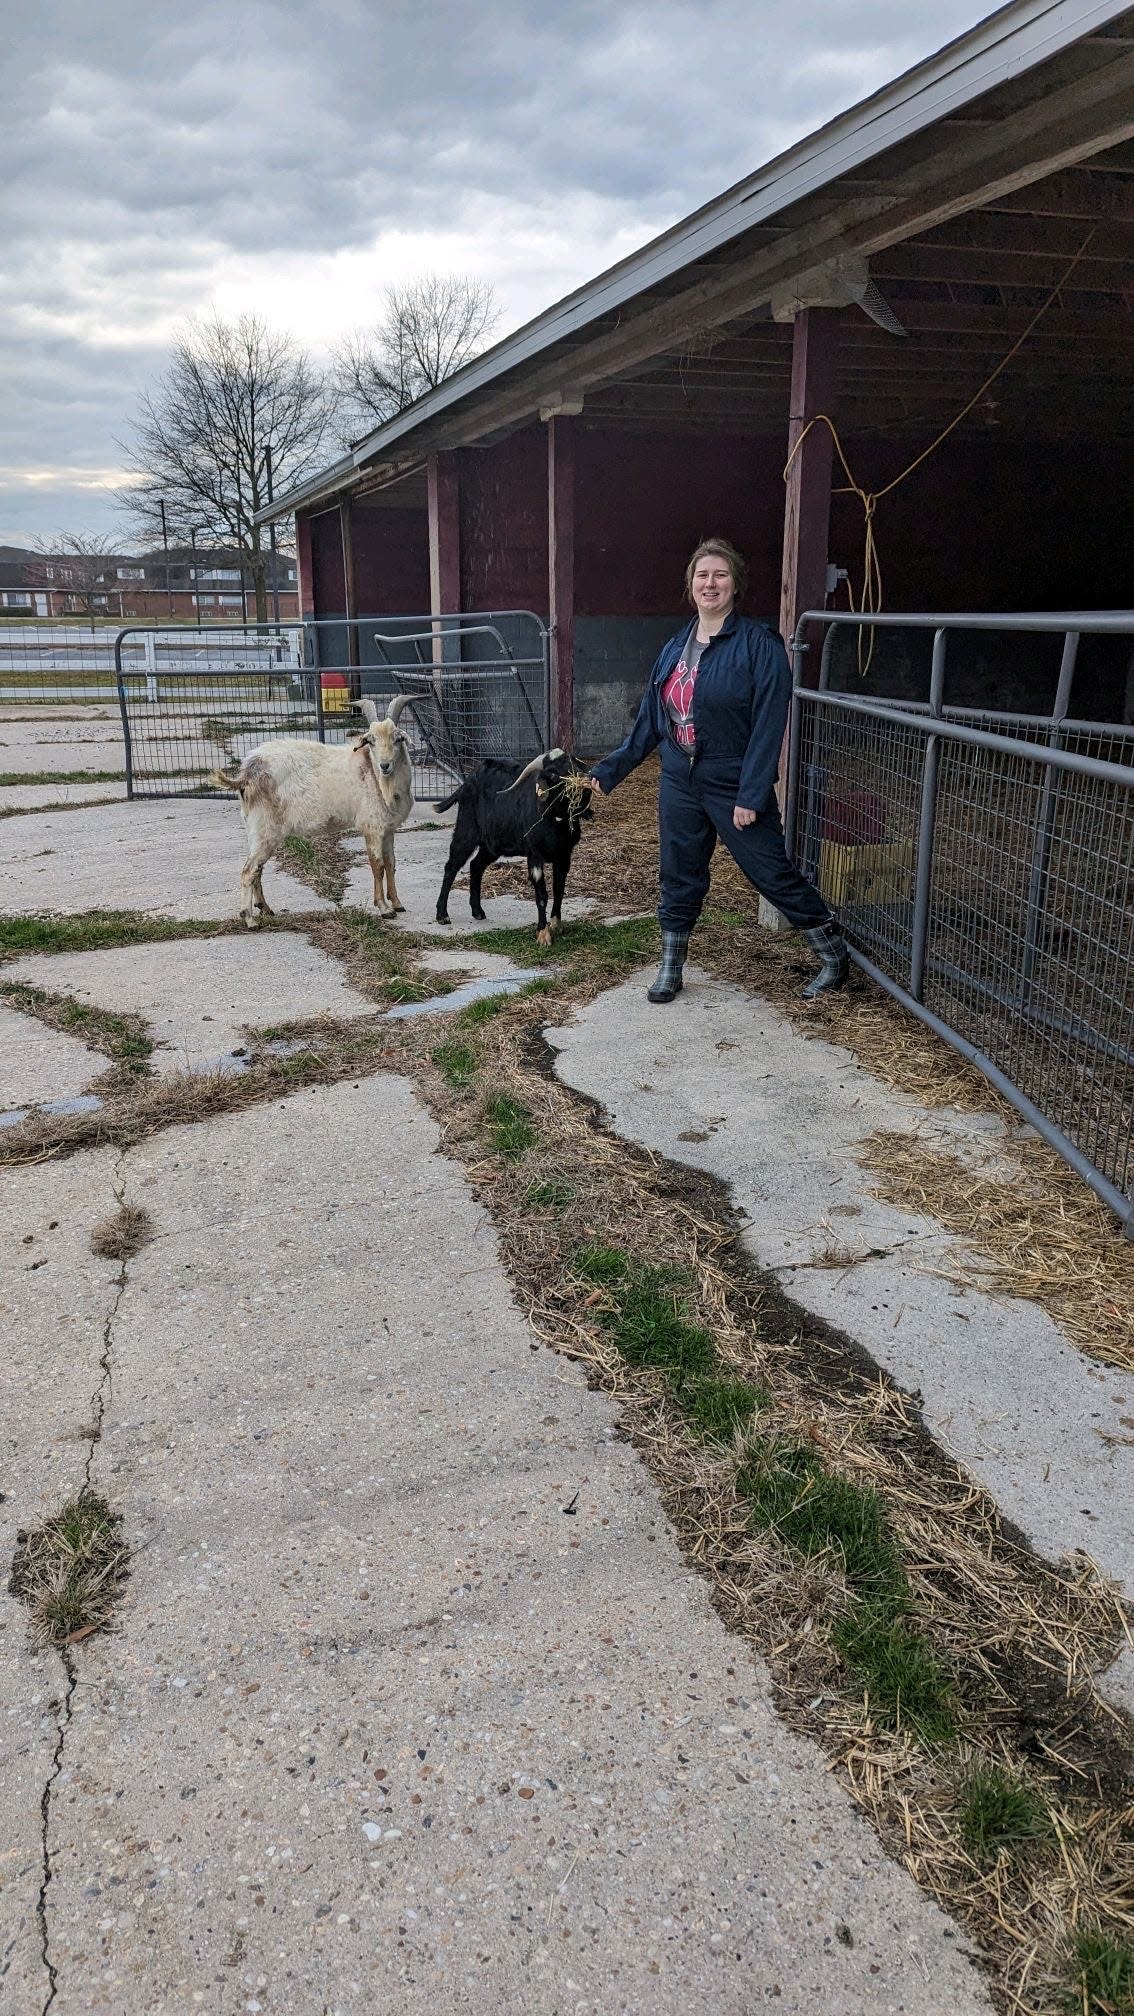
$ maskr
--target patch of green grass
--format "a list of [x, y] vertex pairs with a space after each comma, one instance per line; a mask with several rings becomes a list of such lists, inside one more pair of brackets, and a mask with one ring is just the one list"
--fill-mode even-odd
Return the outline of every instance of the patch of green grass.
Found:
[[0, 957], [13, 957], [28, 951], [65, 952], [100, 949], [201, 936], [220, 936], [216, 922], [175, 920], [132, 911], [105, 910], [67, 916], [0, 916]]
[[738, 1475], [737, 1487], [756, 1526], [775, 1531], [806, 1559], [830, 1552], [856, 1595], [902, 1608], [908, 1607], [908, 1588], [898, 1552], [885, 1527], [882, 1500], [871, 1487], [858, 1485], [825, 1469], [816, 1448], [767, 1438], [752, 1449]]
[[595, 974], [618, 972], [638, 964], [655, 952], [658, 940], [656, 920], [649, 918], [632, 918], [609, 926], [598, 920], [578, 920], [564, 925], [563, 931], [551, 948], [540, 947], [530, 926], [483, 931], [467, 941], [479, 949], [506, 955], [519, 964], [546, 961]]
[[490, 1138], [495, 1152], [508, 1161], [518, 1160], [539, 1139], [528, 1110], [520, 1101], [508, 1095], [498, 1094], [486, 1100], [485, 1116], [490, 1125]]
[[1076, 1937], [1073, 1950], [1073, 1984], [1069, 1986], [1065, 2007], [1076, 2016], [1134, 2016], [1134, 1948], [1103, 1930], [1081, 1930]]
[[556, 989], [556, 982], [551, 979], [541, 977], [525, 984], [519, 991], [521, 997], [554, 993]]
[[300, 835], [289, 835], [284, 842], [282, 851], [288, 858], [308, 872], [314, 872], [317, 866], [317, 854], [313, 841], [308, 837]]
[[490, 1020], [507, 1006], [510, 996], [502, 995], [484, 997], [470, 1003], [457, 1013], [456, 1020], [462, 1026], [474, 1028]]
[[78, 1634], [85, 1636], [108, 1623], [128, 1571], [129, 1551], [121, 1535], [121, 1519], [97, 1493], [83, 1491], [41, 1527], [22, 1536], [13, 1559], [10, 1590], [26, 1604], [34, 1641], [41, 1645], [64, 1645]]
[[575, 1270], [585, 1279], [611, 1291], [607, 1306], [596, 1313], [628, 1362], [664, 1372], [674, 1386], [678, 1398], [684, 1397], [692, 1382], [713, 1371], [718, 1363], [714, 1341], [709, 1330], [689, 1320], [689, 1275], [678, 1269], [643, 1265], [610, 1246], [592, 1245], [583, 1247], [575, 1256]]
[[1036, 1790], [998, 1765], [974, 1765], [963, 1782], [958, 1811], [960, 1834], [966, 1850], [977, 1864], [984, 1868], [994, 1861], [1001, 1850], [1048, 1835], [1051, 1825]]
[[835, 1648], [868, 1695], [872, 1712], [889, 1722], [910, 1727], [924, 1743], [948, 1743], [956, 1730], [956, 1707], [951, 1679], [922, 1637], [890, 1600], [858, 1601], [836, 1625], [832, 1635]]
[[572, 1202], [576, 1193], [573, 1185], [561, 1178], [550, 1178], [530, 1185], [525, 1195], [525, 1202], [531, 1207], [541, 1209], [562, 1209]]
[[125, 769], [105, 771], [87, 770], [51, 770], [27, 772], [0, 772], [0, 787], [45, 786], [68, 784], [104, 785], [125, 780]]
[[432, 1059], [453, 1089], [464, 1090], [475, 1079], [478, 1068], [477, 1055], [469, 1046], [449, 1041], [434, 1048], [431, 1053]]
[[691, 1426], [697, 1434], [709, 1440], [730, 1440], [737, 1431], [745, 1427], [766, 1404], [766, 1395], [743, 1379], [703, 1377], [694, 1384], [685, 1402], [686, 1412]]
[[384, 990], [388, 998], [395, 1003], [410, 1003], [428, 999], [448, 991], [445, 985], [427, 985], [420, 981], [401, 973], [393, 973], [384, 981]]

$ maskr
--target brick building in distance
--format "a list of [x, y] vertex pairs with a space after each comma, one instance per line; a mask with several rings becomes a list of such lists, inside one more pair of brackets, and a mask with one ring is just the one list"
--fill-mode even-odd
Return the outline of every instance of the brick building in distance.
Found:
[[[173, 550], [167, 560], [163, 549], [138, 555], [51, 553], [0, 545], [0, 619], [21, 617], [51, 620], [70, 617], [112, 621], [238, 622], [255, 619], [255, 601], [251, 575], [231, 549]], [[281, 551], [275, 561], [280, 618], [293, 621], [299, 613], [295, 556]], [[272, 554], [264, 554], [270, 616], [274, 615]]]

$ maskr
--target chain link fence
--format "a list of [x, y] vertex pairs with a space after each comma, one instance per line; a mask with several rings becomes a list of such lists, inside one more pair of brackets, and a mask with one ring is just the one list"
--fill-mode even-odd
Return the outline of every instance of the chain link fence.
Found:
[[381, 711], [397, 693], [410, 693], [416, 703], [402, 715], [414, 768], [416, 797], [427, 800], [447, 795], [485, 755], [529, 757], [549, 745], [550, 707], [547, 630], [539, 618], [527, 611], [482, 614], [322, 620], [288, 625], [123, 629], [114, 644], [114, 693], [121, 713], [129, 797], [208, 795], [214, 770], [232, 770], [259, 742], [287, 736], [341, 744], [368, 726], [360, 702], [371, 698]]
[[[1134, 634], [1134, 617], [901, 618], [872, 618], [934, 630], [931, 700], [921, 705], [796, 686], [789, 763], [788, 826], [797, 859], [839, 916], [858, 964], [974, 1062], [1131, 1227], [1131, 1127], [1134, 1104], [1134, 732], [1117, 725], [1075, 721], [1067, 714], [1080, 634]], [[954, 632], [976, 623], [1064, 634], [1063, 657], [1053, 711], [1047, 718], [951, 708], [945, 702], [948, 643]], [[867, 625], [865, 619], [823, 613], [804, 618], [795, 640], [799, 667], [806, 623]]]

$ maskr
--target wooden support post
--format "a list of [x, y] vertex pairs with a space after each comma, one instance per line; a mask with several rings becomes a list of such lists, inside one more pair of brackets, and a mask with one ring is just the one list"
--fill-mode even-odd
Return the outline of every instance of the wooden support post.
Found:
[[[780, 629], [789, 648], [800, 614], [808, 608], [822, 608], [826, 594], [833, 443], [829, 428], [822, 424], [812, 427], [791, 463], [786, 486], [780, 617]], [[795, 314], [787, 454], [791, 453], [810, 422], [820, 412], [834, 417], [838, 359], [838, 311], [806, 307]], [[806, 684], [818, 683], [818, 658], [805, 664]]]
[[[460, 500], [457, 455], [455, 451], [441, 451], [427, 459], [427, 487], [430, 601], [431, 614], [435, 616], [459, 614], [461, 609]], [[445, 636], [438, 627], [432, 657], [436, 666], [460, 659], [459, 639], [451, 634]]]
[[296, 541], [298, 606], [300, 617], [316, 616], [314, 600], [310, 517], [300, 512], [296, 517]]
[[357, 669], [360, 663], [359, 642], [356, 619], [358, 614], [355, 579], [351, 509], [351, 501], [349, 495], [340, 500], [339, 513], [344, 582], [344, 613], [347, 619], [346, 630], [346, 665], [349, 669], [349, 688], [352, 698], [357, 699], [361, 693], [361, 680]]
[[549, 614], [551, 653], [551, 692], [555, 743], [570, 750], [574, 744], [574, 681], [573, 677], [574, 587], [575, 454], [574, 421], [570, 415], [556, 415], [547, 419], [548, 453]]

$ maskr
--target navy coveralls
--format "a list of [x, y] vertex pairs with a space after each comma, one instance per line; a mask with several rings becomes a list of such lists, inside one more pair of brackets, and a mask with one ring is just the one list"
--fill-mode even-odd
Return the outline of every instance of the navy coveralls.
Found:
[[[790, 698], [791, 678], [782, 639], [768, 624], [732, 613], [702, 651], [693, 697], [694, 750], [687, 753], [673, 740], [662, 697], [663, 685], [680, 658], [692, 631], [688, 624], [665, 644], [655, 664], [634, 725], [622, 746], [590, 768], [605, 793], [611, 791], [661, 744], [659, 815], [661, 896], [657, 913], [663, 930], [688, 934], [698, 919], [709, 885], [710, 861], [719, 837], [749, 881], [796, 928], [815, 928], [831, 921], [824, 899], [787, 858], [775, 787]], [[736, 804], [758, 813], [756, 823], [738, 830], [731, 817]]]

